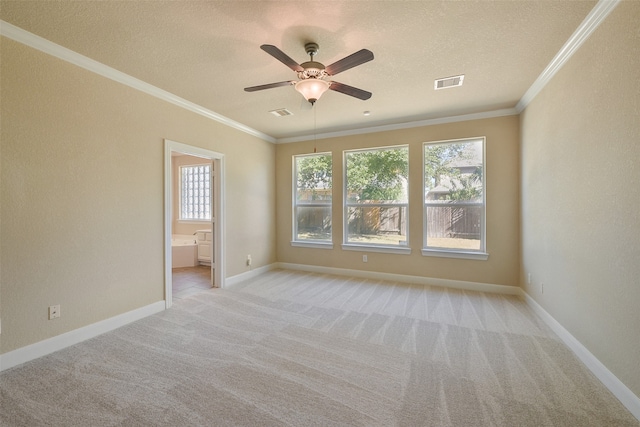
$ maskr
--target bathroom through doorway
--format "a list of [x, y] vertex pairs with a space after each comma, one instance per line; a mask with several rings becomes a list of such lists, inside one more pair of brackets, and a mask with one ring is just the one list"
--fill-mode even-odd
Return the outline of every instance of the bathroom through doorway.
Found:
[[224, 287], [223, 205], [224, 196], [224, 155], [204, 149], [172, 141], [165, 140], [165, 302], [167, 309], [175, 299], [184, 298], [212, 287]]

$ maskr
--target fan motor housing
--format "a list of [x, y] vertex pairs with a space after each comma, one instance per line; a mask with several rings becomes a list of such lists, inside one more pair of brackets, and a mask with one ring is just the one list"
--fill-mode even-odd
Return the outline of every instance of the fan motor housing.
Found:
[[309, 42], [305, 44], [305, 50], [308, 55], [315, 56], [319, 50], [319, 46], [317, 43], [313, 42]]
[[308, 61], [299, 65], [305, 70], [297, 73], [300, 79], [317, 78], [322, 78], [326, 76], [325, 67], [323, 64], [315, 61]]

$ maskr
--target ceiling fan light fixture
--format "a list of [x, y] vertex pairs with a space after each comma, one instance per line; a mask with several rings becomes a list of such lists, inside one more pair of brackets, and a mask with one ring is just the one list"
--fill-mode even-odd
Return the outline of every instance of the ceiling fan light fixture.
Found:
[[322, 95], [325, 92], [329, 89], [330, 83], [324, 80], [312, 78], [309, 79], [301, 80], [295, 83], [295, 89], [304, 96], [304, 98], [312, 104], [314, 104]]

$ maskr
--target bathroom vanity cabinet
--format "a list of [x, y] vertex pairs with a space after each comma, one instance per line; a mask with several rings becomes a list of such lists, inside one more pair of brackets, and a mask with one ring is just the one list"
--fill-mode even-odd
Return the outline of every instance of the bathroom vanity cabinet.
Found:
[[198, 230], [196, 234], [198, 249], [198, 263], [203, 264], [210, 265], [212, 258], [212, 251], [213, 235], [211, 230]]

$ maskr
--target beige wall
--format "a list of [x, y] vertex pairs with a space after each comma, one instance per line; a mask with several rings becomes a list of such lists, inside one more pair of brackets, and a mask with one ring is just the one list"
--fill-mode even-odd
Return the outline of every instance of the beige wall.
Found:
[[[621, 2], [618, 6], [522, 114], [522, 279], [525, 290], [638, 396], [640, 396], [640, 158], [640, 19], [640, 2]], [[526, 279], [530, 272], [532, 276], [531, 286]]]
[[[519, 284], [519, 214], [518, 161], [519, 121], [517, 116], [505, 117], [446, 124], [409, 129], [343, 137], [322, 140], [278, 145], [276, 158], [277, 208], [277, 239], [278, 261], [282, 262], [381, 272], [514, 286]], [[490, 254], [488, 261], [454, 259], [421, 256], [422, 242], [422, 143], [426, 142], [478, 136], [486, 136], [487, 250]], [[409, 144], [410, 203], [409, 212], [409, 245], [413, 251], [410, 255], [396, 254], [368, 253], [368, 263], [362, 263], [362, 252], [342, 251], [342, 150], [394, 145]], [[334, 249], [323, 249], [292, 247], [292, 155], [312, 153], [315, 145], [318, 152], [333, 152], [333, 207], [332, 224]]]
[[[3, 37], [1, 45], [1, 115], [0, 241], [2, 336], [3, 353], [164, 299], [163, 253], [164, 213], [163, 194], [164, 138], [222, 153], [226, 163], [226, 273], [231, 276], [247, 271], [244, 261], [246, 254], [252, 253], [255, 268], [275, 262], [275, 146], [42, 53]], [[47, 306], [60, 303], [62, 316], [58, 320], [47, 321]]]

